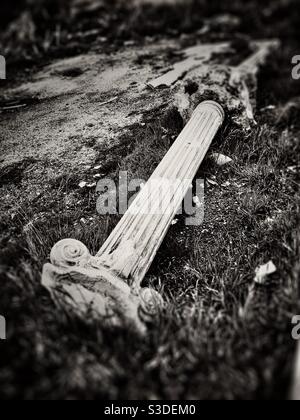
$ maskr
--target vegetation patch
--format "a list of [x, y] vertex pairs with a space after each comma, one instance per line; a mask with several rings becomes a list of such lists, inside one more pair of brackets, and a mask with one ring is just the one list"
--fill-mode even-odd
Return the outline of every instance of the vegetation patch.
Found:
[[[43, 60], [103, 47], [107, 53], [124, 48], [124, 43], [130, 41], [142, 46], [149, 36], [175, 40], [192, 45], [199, 41], [254, 37], [274, 37], [274, 27], [284, 46], [260, 72], [258, 87], [257, 127], [247, 134], [227, 122], [211, 150], [230, 156], [234, 161], [221, 169], [208, 156], [197, 176], [205, 179], [205, 221], [201, 227], [185, 227], [184, 216], [170, 230], [145, 281], [161, 292], [167, 303], [158, 325], [143, 342], [129, 330], [118, 329], [108, 330], [93, 319], [78, 319], [53, 303], [49, 295], [41, 286], [41, 271], [53, 245], [62, 238], [70, 237], [80, 240], [95, 254], [120, 218], [95, 214], [97, 196], [94, 190], [79, 187], [82, 174], [93, 177], [98, 164], [102, 176], [117, 179], [119, 170], [127, 170], [131, 177], [148, 179], [184, 125], [177, 110], [167, 106], [144, 112], [140, 124], [131, 125], [118, 144], [93, 142], [86, 146], [96, 152], [91, 168], [74, 175], [67, 173], [45, 177], [44, 190], [24, 199], [14, 211], [7, 203], [1, 208], [0, 293], [0, 313], [7, 316], [7, 341], [1, 342], [0, 385], [2, 398], [99, 399], [280, 399], [288, 395], [295, 344], [290, 338], [292, 315], [299, 313], [299, 251], [300, 247], [299, 144], [300, 128], [298, 123], [300, 84], [291, 79], [291, 54], [299, 38], [299, 18], [295, 1], [242, 2], [238, 1], [191, 1], [188, 5], [140, 6], [132, 11], [127, 2], [99, 2], [95, 8], [62, 5], [57, 2], [39, 2], [26, 18], [34, 30], [27, 32], [21, 44], [16, 42], [14, 27], [22, 15], [13, 13], [3, 33], [12, 66], [22, 57], [28, 61], [21, 71]], [[2, 170], [0, 177], [0, 189], [2, 201], [28, 187], [27, 177], [36, 162], [25, 159]], [[265, 287], [256, 287], [246, 312], [245, 306], [257, 267], [272, 259], [278, 269]], [[234, 27], [214, 18], [224, 12], [234, 14], [240, 22]], [[186, 86], [186, 94], [196, 95], [197, 86], [191, 83]], [[148, 56], [146, 51], [140, 60], [147, 64]], [[203, 31], [204, 25], [214, 25], [208, 32]], [[64, 77], [78, 77], [75, 70]], [[51, 162], [44, 162], [45, 169], [51, 167]]]

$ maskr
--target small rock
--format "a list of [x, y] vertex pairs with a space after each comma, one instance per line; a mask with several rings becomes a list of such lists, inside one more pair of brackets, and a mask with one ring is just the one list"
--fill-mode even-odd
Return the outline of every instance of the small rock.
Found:
[[134, 46], [135, 45], [135, 41], [131, 40], [126, 41], [124, 42], [124, 46], [129, 47]]
[[266, 281], [268, 276], [275, 273], [278, 270], [272, 261], [269, 261], [268, 263], [257, 268], [255, 272], [256, 273], [255, 280], [254, 278], [255, 283], [263, 285]]
[[229, 157], [225, 155], [217, 153], [214, 153], [211, 155], [215, 163], [219, 166], [223, 166], [227, 164], [232, 162], [233, 160]]
[[221, 187], [227, 187], [231, 186], [231, 183], [228, 181], [227, 181], [221, 185], [223, 186]]
[[269, 217], [264, 221], [268, 224], [270, 224], [274, 223], [275, 219], [270, 217]]
[[211, 185], [217, 186], [218, 184], [218, 183], [210, 179], [207, 179], [207, 182]]
[[261, 112], [269, 111], [277, 109], [276, 108], [276, 106], [274, 105], [270, 105], [268, 106], [267, 106], [261, 109]]
[[82, 189], [86, 187], [87, 186], [87, 182], [83, 181], [79, 183], [79, 187]]

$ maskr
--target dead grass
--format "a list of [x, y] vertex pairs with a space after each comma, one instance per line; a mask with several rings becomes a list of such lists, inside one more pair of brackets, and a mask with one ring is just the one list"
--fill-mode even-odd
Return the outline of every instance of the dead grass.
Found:
[[[34, 203], [25, 203], [12, 221], [11, 215], [2, 215], [0, 312], [7, 316], [8, 340], [1, 343], [0, 378], [2, 398], [48, 399], [84, 398], [155, 399], [281, 399], [286, 397], [289, 385], [294, 344], [290, 337], [292, 315], [299, 312], [299, 206], [298, 170], [299, 140], [298, 114], [282, 119], [282, 114], [296, 90], [288, 72], [290, 50], [286, 50], [282, 67], [264, 69], [260, 76], [258, 106], [258, 127], [247, 137], [230, 125], [213, 148], [232, 157], [235, 162], [220, 171], [208, 159], [198, 175], [208, 178], [215, 176], [219, 186], [206, 186], [206, 222], [199, 228], [185, 227], [183, 219], [171, 229], [145, 281], [162, 290], [167, 304], [159, 324], [144, 342], [125, 330], [108, 331], [93, 320], [79, 320], [54, 305], [46, 291], [40, 285], [40, 272], [53, 244], [63, 237], [73, 237], [85, 242], [92, 252], [96, 252], [119, 218], [94, 217], [96, 195], [78, 190], [78, 180], [66, 175], [47, 186], [44, 197]], [[106, 175], [116, 177], [119, 169], [126, 169], [134, 177], [147, 178], [165, 153], [183, 124], [176, 112], [167, 114], [162, 110], [145, 118], [146, 127], [136, 127], [117, 149], [106, 150]], [[272, 259], [279, 269], [267, 286], [255, 289], [248, 312], [241, 316], [256, 266]], [[65, 194], [75, 194], [81, 206], [66, 207]], [[269, 112], [259, 110], [271, 104], [277, 107]], [[295, 34], [288, 18], [288, 34]], [[241, 12], [240, 2], [230, 2]], [[88, 223], [78, 222], [83, 216]], [[279, 89], [280, 83], [285, 86], [284, 91]]]

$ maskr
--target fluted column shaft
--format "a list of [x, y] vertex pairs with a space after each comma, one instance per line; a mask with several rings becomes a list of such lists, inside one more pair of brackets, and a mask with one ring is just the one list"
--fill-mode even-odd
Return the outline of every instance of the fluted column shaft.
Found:
[[139, 287], [155, 256], [167, 232], [169, 227], [179, 208], [214, 138], [224, 119], [224, 113], [221, 106], [211, 100], [200, 104], [194, 112], [190, 120], [142, 190], [98, 253], [103, 265], [112, 270], [120, 277], [130, 280], [130, 285]]

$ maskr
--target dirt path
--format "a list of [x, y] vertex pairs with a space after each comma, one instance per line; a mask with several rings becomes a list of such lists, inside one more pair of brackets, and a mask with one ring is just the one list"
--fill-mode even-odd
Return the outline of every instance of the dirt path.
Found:
[[87, 147], [86, 143], [94, 139], [96, 145], [108, 141], [117, 142], [117, 138], [123, 135], [127, 127], [141, 122], [143, 114], [164, 104], [166, 94], [146, 89], [146, 83], [160, 73], [150, 63], [163, 67], [163, 53], [166, 47], [157, 45], [147, 47], [147, 64], [137, 64], [144, 54], [134, 48], [126, 49], [113, 56], [89, 54], [63, 60], [59, 60], [32, 75], [31, 80], [5, 92], [7, 109], [15, 100], [21, 105], [20, 109], [13, 110], [3, 109], [1, 117], [1, 130], [3, 138], [2, 145], [1, 168], [15, 163], [23, 159], [50, 159], [55, 165], [56, 170], [65, 169], [74, 170], [78, 165], [91, 164], [95, 158], [95, 154], [91, 148]]
[[[166, 66], [166, 58], [168, 50], [175, 45], [162, 43], [148, 46], [146, 54], [138, 48], [124, 48], [115, 55], [97, 54], [81, 55], [70, 59], [58, 60], [34, 73], [27, 82], [4, 91], [2, 98], [2, 112], [0, 116], [1, 138], [1, 152], [0, 167], [3, 182], [2, 191], [7, 198], [6, 202], [0, 205], [3, 212], [15, 213], [22, 203], [29, 199], [33, 200], [41, 195], [52, 180], [68, 174], [91, 183], [95, 181], [90, 173], [91, 168], [105, 164], [107, 156], [101, 156], [101, 150], [109, 145], [112, 147], [119, 144], [122, 138], [128, 134], [133, 126], [141, 126], [144, 116], [161, 107], [167, 108], [171, 100], [170, 90], [154, 91], [146, 88], [146, 83], [161, 73]], [[5, 182], [5, 179], [16, 180], [17, 190]]]

